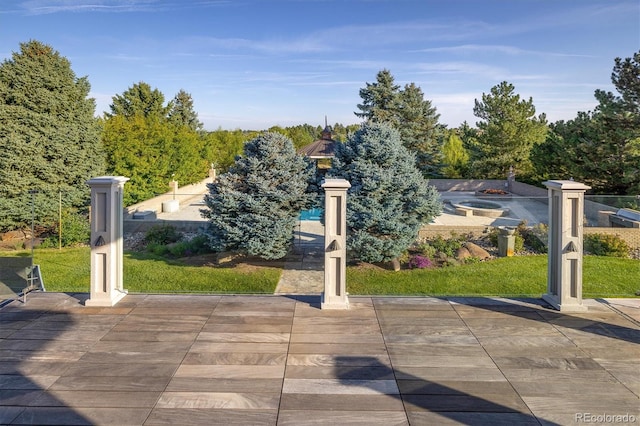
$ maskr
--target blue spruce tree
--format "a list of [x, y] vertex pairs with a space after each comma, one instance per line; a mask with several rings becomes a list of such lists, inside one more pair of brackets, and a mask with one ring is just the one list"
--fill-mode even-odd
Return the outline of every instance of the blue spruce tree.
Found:
[[281, 134], [267, 132], [244, 144], [244, 156], [236, 157], [234, 165], [214, 183], [208, 185], [209, 192], [205, 197], [205, 202], [208, 208], [201, 210], [202, 216], [209, 220], [208, 235], [210, 247], [216, 251], [234, 251], [267, 259], [278, 259], [284, 257], [292, 244], [294, 229], [300, 211], [310, 206], [314, 197], [307, 189], [314, 176], [314, 166], [304, 157], [297, 154], [290, 139]]
[[347, 247], [351, 255], [365, 262], [377, 262], [392, 261], [399, 256], [416, 240], [420, 227], [441, 213], [442, 209], [436, 188], [430, 185], [416, 166], [414, 154], [406, 149], [403, 145], [398, 131], [386, 124], [365, 124], [351, 136], [345, 144], [337, 144], [335, 156], [332, 168], [329, 172], [329, 176], [347, 179], [351, 184], [347, 199]]

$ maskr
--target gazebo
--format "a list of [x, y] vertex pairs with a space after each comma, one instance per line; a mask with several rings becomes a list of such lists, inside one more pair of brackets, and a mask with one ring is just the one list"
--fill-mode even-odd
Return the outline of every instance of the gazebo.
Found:
[[315, 160], [318, 170], [325, 170], [331, 167], [331, 160], [335, 154], [335, 147], [336, 141], [332, 139], [332, 130], [330, 126], [326, 125], [322, 132], [320, 139], [315, 141], [310, 144], [299, 149], [298, 153], [306, 156], [311, 159]]

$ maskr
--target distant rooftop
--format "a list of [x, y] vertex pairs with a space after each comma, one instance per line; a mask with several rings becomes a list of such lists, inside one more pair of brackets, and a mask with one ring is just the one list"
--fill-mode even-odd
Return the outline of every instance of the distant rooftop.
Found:
[[313, 159], [333, 158], [335, 154], [335, 140], [332, 139], [332, 130], [330, 126], [326, 126], [322, 132], [321, 139], [317, 140], [310, 144], [299, 149], [298, 153]]

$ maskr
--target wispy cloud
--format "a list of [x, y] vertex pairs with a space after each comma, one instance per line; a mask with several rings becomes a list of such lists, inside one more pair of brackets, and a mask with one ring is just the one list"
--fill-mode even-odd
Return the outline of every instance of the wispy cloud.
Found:
[[413, 52], [422, 53], [456, 53], [460, 54], [493, 53], [503, 54], [515, 56], [524, 55], [530, 55], [554, 57], [595, 57], [592, 55], [582, 55], [578, 54], [557, 52], [539, 51], [523, 49], [513, 46], [501, 45], [463, 44], [465, 45], [448, 46], [420, 49]]
[[9, 12], [18, 13], [23, 13], [29, 15], [39, 15], [71, 12], [75, 13], [92, 12], [115, 13], [140, 12], [156, 12], [177, 9], [200, 7], [206, 7], [230, 4], [232, 0], [205, 0], [193, 3], [168, 0], [24, 0], [15, 9]]
[[328, 28], [311, 34], [310, 37], [321, 43], [336, 47], [339, 46], [352, 48], [362, 46], [378, 46], [405, 45], [409, 43], [415, 43], [446, 40], [451, 41], [468, 39], [492, 30], [493, 26], [482, 21], [464, 20], [455, 20], [450, 22], [422, 20], [408, 20], [369, 25], [352, 25]]
[[483, 64], [484, 63], [472, 62], [466, 62], [446, 61], [444, 62], [426, 62], [416, 63], [414, 66], [417, 72], [423, 74], [469, 74], [476, 75], [493, 79], [498, 79], [503, 78], [508, 72], [505, 68]]
[[20, 3], [20, 9], [27, 14], [34, 15], [51, 14], [65, 12], [128, 12], [145, 10], [157, 4], [157, 0], [137, 0], [133, 1], [121, 0], [114, 0], [110, 1], [104, 0], [56, 0], [52, 1], [40, 0], [28, 0]]

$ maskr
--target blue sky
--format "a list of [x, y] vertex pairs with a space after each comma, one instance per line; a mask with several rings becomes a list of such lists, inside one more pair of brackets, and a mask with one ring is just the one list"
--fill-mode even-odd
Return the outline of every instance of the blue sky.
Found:
[[591, 110], [596, 105], [593, 95], [596, 89], [614, 91], [610, 78], [615, 56], [625, 58], [640, 50], [640, 1], [634, 0], [173, 0], [1, 0], [0, 5], [0, 60], [9, 59], [20, 43], [35, 39], [50, 45], [70, 61], [76, 76], [88, 76], [99, 115], [108, 110], [114, 96], [142, 81], [161, 91], [168, 102], [182, 89], [193, 95], [194, 107], [206, 129], [266, 129], [273, 125], [288, 126], [305, 123], [322, 126], [327, 115], [329, 123], [358, 124], [359, 89], [374, 81], [378, 70], [389, 69], [399, 85], [415, 82], [441, 114], [440, 122], [454, 128], [466, 120], [473, 126], [477, 120], [473, 113], [474, 101], [503, 80], [513, 84], [522, 98], [532, 97], [538, 113], [545, 112], [550, 121], [575, 118], [577, 112]]

